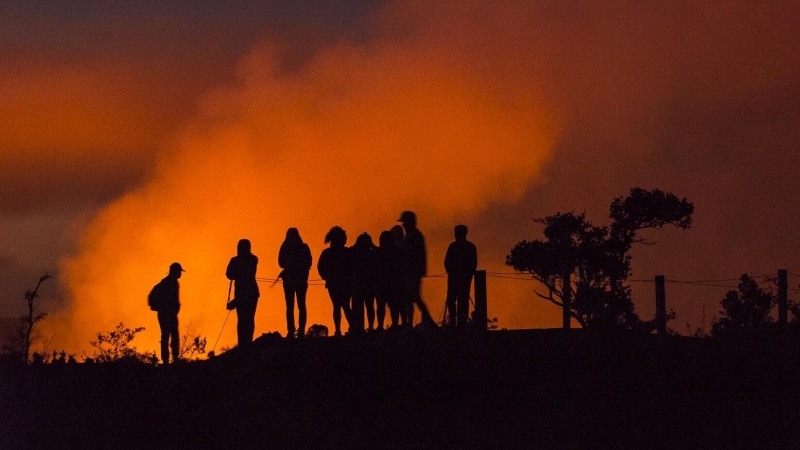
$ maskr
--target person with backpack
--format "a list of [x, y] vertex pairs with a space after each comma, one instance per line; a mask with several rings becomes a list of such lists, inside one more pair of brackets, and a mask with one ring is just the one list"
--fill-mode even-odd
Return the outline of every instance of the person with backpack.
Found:
[[312, 257], [309, 247], [302, 239], [297, 228], [289, 228], [286, 233], [286, 237], [279, 250], [278, 263], [282, 270], [280, 277], [283, 281], [283, 287], [286, 305], [287, 338], [295, 337], [294, 305], [296, 296], [299, 319], [297, 337], [304, 337], [307, 317], [306, 302], [306, 296], [308, 288], [308, 280], [310, 268], [312, 264]]
[[179, 263], [175, 262], [170, 265], [168, 275], [159, 282], [151, 291], [148, 297], [148, 303], [152, 311], [156, 311], [161, 332], [161, 356], [163, 364], [170, 364], [170, 348], [172, 352], [172, 363], [179, 361], [179, 344], [178, 315], [180, 309], [178, 280], [184, 271]]
[[242, 348], [249, 346], [252, 342], [255, 328], [254, 318], [260, 293], [256, 280], [258, 257], [251, 252], [251, 242], [247, 239], [240, 239], [237, 245], [237, 256], [232, 257], [226, 269], [226, 277], [233, 282], [234, 290], [234, 300], [228, 303], [227, 309], [237, 309], [237, 328], [238, 346]]

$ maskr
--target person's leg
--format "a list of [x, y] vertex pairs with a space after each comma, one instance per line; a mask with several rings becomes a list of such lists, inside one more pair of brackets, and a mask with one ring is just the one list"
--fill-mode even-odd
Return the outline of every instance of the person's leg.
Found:
[[286, 309], [287, 337], [293, 337], [295, 332], [294, 311], [294, 307], [295, 287], [293, 283], [284, 279], [283, 287]]
[[[430, 314], [428, 309], [421, 297], [421, 278], [415, 278], [415, 283], [413, 292], [414, 294], [413, 301], [417, 306], [420, 310], [421, 314], [421, 318], [422, 322], [435, 323], [435, 322]], [[410, 311], [413, 315], [413, 306]]]
[[456, 326], [458, 325], [457, 316], [458, 312], [457, 309], [458, 285], [455, 277], [451, 276], [448, 276], [447, 284], [446, 307], [448, 318], [445, 325]]
[[171, 345], [172, 357], [173, 363], [179, 361], [180, 357], [180, 344], [179, 327], [177, 313], [171, 319], [170, 327]]
[[251, 300], [244, 300], [240, 301], [236, 308], [238, 317], [237, 330], [239, 346], [247, 346], [252, 343], [255, 328], [254, 321], [255, 312], [257, 304], [257, 298], [255, 301]]
[[383, 295], [379, 296], [376, 295], [377, 308], [376, 312], [377, 320], [377, 330], [383, 330], [384, 326], [384, 322], [386, 313], [386, 305], [387, 303], [385, 298]]
[[367, 293], [364, 297], [364, 305], [366, 310], [367, 318], [367, 327], [371, 332], [374, 328], [375, 314], [375, 298], [373, 293]]
[[159, 311], [157, 315], [161, 333], [161, 359], [164, 364], [169, 364], [169, 325], [166, 319], [167, 315]]
[[333, 308], [333, 318], [335, 330], [334, 336], [341, 336], [341, 306], [338, 298], [336, 288], [328, 288]]
[[307, 320], [306, 297], [307, 294], [308, 286], [307, 281], [299, 283], [296, 287], [297, 303], [298, 308], [299, 320], [298, 336], [304, 336]]
[[471, 277], [466, 277], [459, 281], [457, 303], [457, 326], [462, 327], [466, 327], [467, 325], [469, 315], [470, 297]]
[[354, 333], [360, 333], [364, 331], [364, 298], [363, 293], [358, 293], [352, 296], [352, 300], [350, 314], [350, 330]]

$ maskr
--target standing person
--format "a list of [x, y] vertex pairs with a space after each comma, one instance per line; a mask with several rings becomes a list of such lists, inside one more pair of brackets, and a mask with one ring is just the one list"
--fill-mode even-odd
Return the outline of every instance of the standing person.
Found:
[[382, 329], [386, 306], [389, 306], [391, 325], [392, 329], [398, 326], [400, 311], [400, 296], [403, 254], [401, 248], [395, 244], [395, 235], [389, 231], [383, 231], [379, 238], [379, 246], [376, 250], [376, 280], [375, 291], [377, 303], [378, 330]]
[[245, 347], [252, 343], [255, 327], [254, 320], [258, 299], [261, 295], [255, 278], [258, 261], [257, 256], [251, 253], [251, 242], [247, 239], [241, 239], [237, 245], [237, 256], [231, 258], [226, 271], [226, 277], [234, 282], [234, 300], [227, 305], [229, 309], [237, 309], [237, 327], [238, 343], [239, 347]]
[[[351, 254], [353, 263], [354, 279], [351, 315], [354, 328], [359, 332], [364, 331], [364, 310], [366, 308], [369, 332], [374, 330], [375, 316], [375, 280], [376, 276], [375, 249], [371, 236], [365, 232], [357, 238], [356, 242], [351, 248]], [[383, 328], [383, 317], [379, 318], [379, 328]]]
[[448, 278], [446, 302], [449, 318], [449, 324], [464, 328], [467, 324], [469, 307], [469, 294], [473, 276], [477, 268], [477, 253], [476, 246], [467, 239], [468, 228], [464, 225], [457, 225], [454, 229], [455, 241], [449, 245], [445, 258], [444, 263]]
[[421, 296], [421, 284], [422, 278], [427, 274], [427, 260], [426, 247], [424, 237], [417, 227], [416, 214], [411, 211], [404, 211], [398, 221], [402, 223], [405, 231], [405, 237], [403, 243], [403, 247], [406, 253], [407, 258], [407, 277], [408, 289], [407, 294], [406, 316], [409, 326], [413, 326], [413, 305], [416, 304], [422, 315], [422, 322], [428, 324], [435, 324]]
[[410, 281], [409, 268], [410, 264], [408, 254], [405, 248], [405, 231], [401, 225], [395, 225], [388, 231], [392, 234], [394, 246], [397, 250], [396, 253], [398, 264], [396, 275], [396, 305], [399, 322], [397, 324], [412, 326], [408, 313], [413, 307], [410, 301], [410, 294], [412, 282]]
[[289, 228], [286, 233], [286, 237], [279, 250], [278, 263], [282, 270], [280, 277], [283, 281], [283, 287], [286, 305], [287, 338], [295, 337], [294, 305], [296, 296], [299, 318], [299, 327], [297, 331], [297, 337], [304, 337], [307, 317], [306, 302], [306, 297], [308, 286], [309, 271], [312, 264], [312, 257], [309, 247], [302, 239], [297, 228]]
[[331, 245], [321, 253], [317, 267], [319, 274], [325, 281], [325, 285], [328, 290], [333, 306], [333, 317], [335, 329], [335, 336], [341, 336], [341, 320], [343, 311], [349, 326], [352, 325], [351, 313], [349, 304], [351, 296], [352, 280], [352, 273], [349, 248], [345, 247], [347, 239], [345, 230], [338, 226], [333, 226], [325, 237], [325, 242]]
[[159, 282], [152, 290], [148, 298], [151, 309], [156, 310], [161, 333], [161, 357], [164, 364], [169, 364], [170, 348], [172, 352], [172, 363], [179, 361], [179, 343], [178, 314], [180, 309], [178, 280], [184, 271], [179, 263], [175, 262], [170, 265], [168, 275]]

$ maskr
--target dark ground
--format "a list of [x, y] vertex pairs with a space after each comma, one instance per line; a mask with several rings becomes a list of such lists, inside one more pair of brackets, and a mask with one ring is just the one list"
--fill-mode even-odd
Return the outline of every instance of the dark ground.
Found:
[[432, 448], [636, 448], [640, 449], [773, 448], [800, 448], [800, 338], [775, 338], [728, 340], [671, 337], [661, 345], [655, 336], [601, 335], [579, 330], [519, 330], [457, 335], [449, 332], [368, 335], [361, 338], [308, 338], [296, 341], [262, 337], [247, 355], [234, 350], [210, 360], [163, 367], [122, 364], [89, 364], [0, 367], [0, 448], [156, 449], [233, 448], [427, 449]]

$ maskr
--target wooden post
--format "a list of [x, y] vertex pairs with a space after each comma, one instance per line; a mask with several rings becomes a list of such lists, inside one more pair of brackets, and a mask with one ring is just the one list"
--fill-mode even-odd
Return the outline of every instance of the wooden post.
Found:
[[475, 272], [474, 280], [475, 302], [475, 310], [473, 314], [473, 328], [480, 330], [487, 330], [487, 317], [488, 319], [487, 305], [486, 270], [479, 270]]
[[567, 330], [571, 328], [571, 300], [572, 296], [571, 287], [571, 271], [566, 271], [562, 277], [563, 284], [562, 289], [562, 303], [563, 301], [562, 315], [563, 329]]
[[779, 326], [784, 327], [788, 324], [788, 285], [787, 270], [782, 269], [778, 271], [778, 295], [777, 299], [778, 303], [778, 322]]
[[656, 300], [656, 316], [657, 332], [658, 336], [663, 338], [666, 334], [667, 330], [666, 325], [666, 306], [665, 283], [665, 279], [663, 275], [657, 275], [655, 278]]

